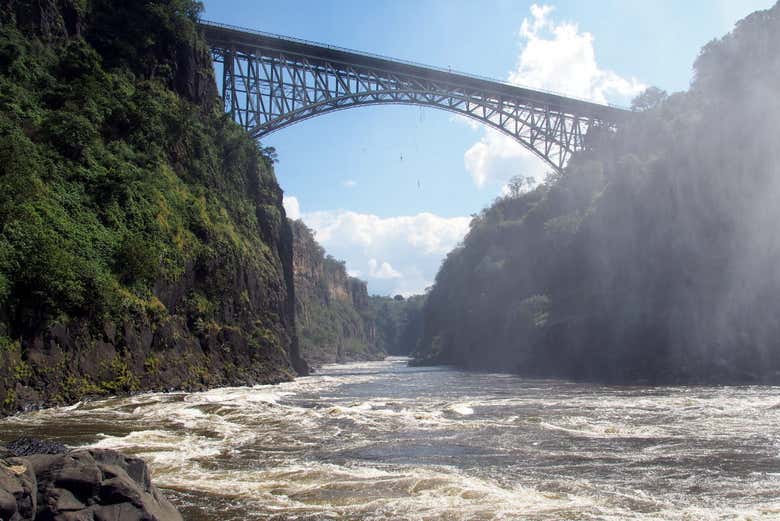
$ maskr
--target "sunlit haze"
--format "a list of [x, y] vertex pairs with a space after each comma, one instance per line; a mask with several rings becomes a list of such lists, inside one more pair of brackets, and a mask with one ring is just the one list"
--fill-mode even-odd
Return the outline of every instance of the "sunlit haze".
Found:
[[0, 521], [780, 521], [780, 0], [0, 0]]
[[[377, 2], [368, 10], [362, 2], [306, 2], [281, 5], [247, 0], [206, 0], [205, 19], [437, 66], [553, 91], [577, 97], [626, 106], [648, 84], [671, 92], [686, 89], [692, 74], [691, 64], [704, 44], [730, 30], [736, 21], [752, 11], [770, 6], [770, 0], [731, 1], [723, 0], [632, 2], [611, 1], [542, 3], [503, 1], [486, 4], [465, 1]], [[466, 234], [470, 214], [476, 213], [499, 195], [508, 179], [518, 174], [543, 180], [548, 168], [513, 139], [485, 129], [478, 123], [437, 109], [402, 106], [378, 106], [333, 113], [286, 128], [261, 140], [279, 151], [278, 177], [285, 192], [285, 207], [292, 218], [301, 218], [316, 231], [318, 241], [335, 257], [346, 261], [349, 272], [368, 282], [370, 293], [411, 295], [431, 285], [442, 258]], [[372, 265], [387, 266], [385, 270], [372, 269]]]

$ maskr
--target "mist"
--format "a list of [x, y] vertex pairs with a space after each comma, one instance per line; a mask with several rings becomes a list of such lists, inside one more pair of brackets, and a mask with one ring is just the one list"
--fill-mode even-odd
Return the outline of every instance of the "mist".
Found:
[[575, 156], [561, 175], [552, 173], [533, 192], [518, 191], [498, 199], [473, 220], [463, 244], [447, 255], [425, 306], [425, 330], [416, 355], [421, 362], [449, 363], [468, 368], [510, 371], [523, 374], [625, 382], [767, 382], [780, 380], [780, 324], [776, 315], [780, 305], [778, 221], [780, 213], [780, 150], [777, 145], [780, 116], [777, 88], [780, 75], [780, 6], [755, 13], [738, 23], [732, 33], [705, 46], [694, 64], [694, 75], [689, 91], [672, 94], [651, 87], [634, 100], [631, 121], [615, 132], [591, 130], [588, 149]]
[[[489, 521], [778, 519], [780, 385], [780, 100], [780, 5], [751, 15], [700, 51], [688, 90], [670, 94], [633, 78], [679, 81], [673, 62], [722, 22], [723, 14], [705, 2], [621, 7], [612, 2], [567, 2], [553, 19], [553, 5], [485, 1], [477, 25], [470, 10], [441, 8], [441, 2], [407, 3], [302, 2], [159, 0], [0, 0], [0, 520], [72, 519], [270, 521], [297, 520]], [[445, 109], [494, 127], [477, 141], [446, 114], [428, 124], [369, 107], [384, 103]], [[510, 82], [529, 81], [530, 90], [472, 75], [503, 70], [516, 58]], [[355, 106], [368, 124], [327, 117], [303, 132], [311, 119]], [[630, 109], [598, 105], [618, 94], [635, 98]], [[473, 217], [460, 217], [485, 204], [484, 190], [503, 194]], [[531, 153], [555, 171], [527, 166]], [[383, 295], [370, 294], [379, 279]]]

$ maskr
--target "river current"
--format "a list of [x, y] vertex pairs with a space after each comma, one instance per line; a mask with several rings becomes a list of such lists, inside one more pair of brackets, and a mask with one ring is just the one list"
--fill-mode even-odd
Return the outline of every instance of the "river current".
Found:
[[620, 387], [549, 380], [531, 380], [509, 375], [459, 372], [451, 369], [407, 367], [405, 358], [378, 362], [326, 366], [318, 374], [280, 385], [221, 389], [198, 393], [145, 394], [85, 403], [19, 415], [0, 421], [0, 439], [34, 435], [71, 444], [112, 448], [143, 456], [151, 466], [155, 483], [162, 487], [188, 520], [530, 520], [780, 520], [780, 387]]

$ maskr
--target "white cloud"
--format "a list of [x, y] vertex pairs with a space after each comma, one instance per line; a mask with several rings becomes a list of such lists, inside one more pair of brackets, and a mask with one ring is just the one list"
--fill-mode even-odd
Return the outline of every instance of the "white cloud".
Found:
[[357, 187], [357, 182], [355, 180], [349, 179], [342, 182], [342, 186], [344, 186], [346, 188], [354, 188], [356, 185]]
[[475, 130], [482, 128], [482, 124], [476, 120], [462, 114], [453, 114], [449, 117], [449, 121], [463, 124], [469, 127], [470, 129]]
[[423, 273], [423, 270], [414, 267], [410, 267], [404, 273], [403, 278], [397, 279], [391, 289], [386, 293], [393, 296], [399, 294], [405, 297], [423, 293], [425, 289], [433, 284], [434, 275]]
[[445, 218], [426, 212], [415, 215], [383, 218], [370, 214], [363, 214], [350, 211], [338, 210], [304, 213], [304, 219], [308, 225], [317, 231], [318, 240], [324, 243], [337, 243], [344, 241], [360, 245], [368, 251], [384, 248], [388, 241], [401, 242], [413, 247], [426, 254], [446, 254], [463, 235], [468, 226], [470, 218], [466, 217]]
[[371, 278], [382, 279], [389, 279], [400, 278], [404, 275], [397, 271], [386, 261], [380, 262], [373, 258], [368, 260], [369, 271], [369, 275]]
[[286, 196], [286, 194], [283, 198], [283, 206], [288, 218], [295, 220], [299, 219], [301, 215], [299, 202], [297, 198], [293, 196]]
[[532, 152], [521, 145], [514, 139], [494, 129], [485, 129], [482, 138], [468, 149], [464, 155], [464, 165], [476, 185], [481, 188], [489, 182], [494, 182], [504, 184], [511, 178], [517, 175], [533, 178], [538, 181], [542, 181], [549, 168], [547, 164], [543, 162]]
[[[644, 89], [645, 85], [635, 78], [627, 79], [610, 70], [601, 69], [596, 61], [593, 34], [580, 31], [576, 23], [558, 22], [551, 18], [552, 6], [533, 4], [530, 9], [531, 16], [523, 20], [518, 36], [521, 40], [521, 48], [515, 68], [508, 75], [509, 82], [533, 88], [553, 91], [602, 103], [611, 102], [625, 104]], [[484, 129], [481, 139], [464, 153], [464, 165], [478, 188], [494, 183], [504, 185], [513, 175], [520, 175], [541, 181], [550, 167], [533, 153], [508, 136], [491, 129]]]
[[601, 69], [596, 62], [593, 34], [586, 32], [580, 32], [577, 24], [570, 22], [557, 23], [550, 16], [554, 8], [550, 6], [540, 6], [534, 3], [531, 7], [531, 19], [523, 19], [519, 33], [523, 44], [515, 69], [509, 75], [510, 82], [525, 86], [553, 91], [602, 103], [610, 101], [626, 103], [633, 97], [641, 92], [646, 86], [635, 78], [625, 78], [610, 70]]
[[302, 218], [311, 229], [315, 230], [318, 242], [334, 257], [345, 260], [349, 271], [353, 273], [363, 273], [369, 284], [369, 290], [374, 293], [395, 295], [399, 293], [406, 296], [424, 291], [432, 282], [444, 256], [460, 242], [468, 229], [469, 217], [446, 218], [429, 213], [421, 213], [416, 215], [383, 218], [375, 215], [342, 210], [330, 211], [304, 212]]

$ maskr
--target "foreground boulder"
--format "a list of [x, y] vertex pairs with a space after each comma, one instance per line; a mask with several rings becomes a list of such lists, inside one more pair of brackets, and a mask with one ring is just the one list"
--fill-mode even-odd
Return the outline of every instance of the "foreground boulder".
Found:
[[78, 449], [58, 454], [39, 453], [17, 458], [10, 449], [0, 452], [0, 521], [182, 521], [182, 517], [176, 509], [151, 482], [148, 468], [143, 460], [110, 450], [92, 449]]

